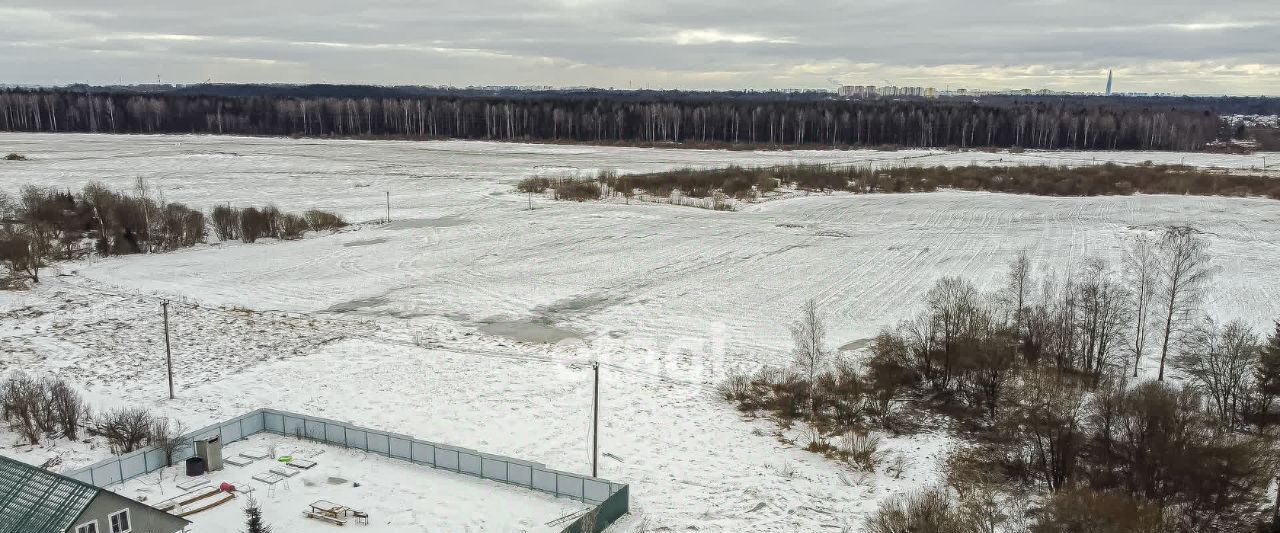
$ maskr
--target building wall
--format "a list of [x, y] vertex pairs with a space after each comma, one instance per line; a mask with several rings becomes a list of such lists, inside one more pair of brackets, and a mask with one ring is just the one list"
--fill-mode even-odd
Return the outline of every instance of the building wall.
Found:
[[109, 516], [125, 508], [130, 510], [131, 533], [173, 533], [181, 531], [188, 522], [183, 519], [155, 509], [107, 490], [101, 490], [86, 508], [82, 514], [73, 521], [66, 533], [75, 533], [76, 527], [92, 520], [97, 519], [99, 533], [111, 533]]

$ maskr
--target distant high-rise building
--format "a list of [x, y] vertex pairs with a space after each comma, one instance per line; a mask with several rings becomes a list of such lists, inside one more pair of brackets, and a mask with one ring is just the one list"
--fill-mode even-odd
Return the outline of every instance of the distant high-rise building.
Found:
[[1109, 68], [1105, 92], [1106, 96], [1110, 96], [1112, 93], [1113, 72]]

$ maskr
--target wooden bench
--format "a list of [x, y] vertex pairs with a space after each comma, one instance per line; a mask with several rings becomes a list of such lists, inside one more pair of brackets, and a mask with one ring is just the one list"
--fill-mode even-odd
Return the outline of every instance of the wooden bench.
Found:
[[369, 521], [369, 517], [367, 513], [360, 511], [353, 511], [349, 512], [353, 518], [354, 517], [359, 524], [368, 525]]
[[269, 458], [270, 456], [269, 452], [264, 449], [258, 448], [242, 451], [239, 455], [243, 457], [256, 460]]
[[207, 497], [220, 492], [219, 487], [205, 486], [156, 504], [154, 507], [160, 510], [168, 512], [175, 508], [187, 505], [193, 502]]
[[304, 511], [303, 514], [306, 517], [331, 523], [340, 526], [345, 526], [346, 520], [321, 513], [310, 511]]
[[208, 503], [199, 507], [191, 509], [185, 509], [176, 516], [185, 517], [211, 508], [222, 504], [235, 498], [235, 493], [223, 493], [222, 497], [211, 501]]
[[239, 457], [234, 456], [232, 457], [228, 457], [223, 461], [229, 464], [234, 466], [241, 467], [246, 466], [255, 462], [255, 459], [250, 458], [241, 456]]
[[284, 464], [288, 466], [300, 469], [309, 469], [316, 466], [316, 462], [305, 459], [294, 459]]
[[297, 475], [301, 472], [295, 469], [290, 469], [282, 467], [274, 467], [269, 469], [269, 473], [273, 473], [286, 478], [292, 477]]
[[207, 478], [200, 478], [186, 481], [177, 485], [179, 489], [186, 491], [194, 489], [203, 485], [208, 485], [211, 481]]

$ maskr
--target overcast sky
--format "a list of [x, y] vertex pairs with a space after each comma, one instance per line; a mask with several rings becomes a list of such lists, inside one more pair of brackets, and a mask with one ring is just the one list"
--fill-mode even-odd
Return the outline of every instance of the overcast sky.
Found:
[[1115, 90], [1204, 94], [1280, 94], [1280, 4], [1275, 0], [1141, 0], [1004, 2], [993, 0], [786, 1], [766, 0], [452, 0], [202, 0], [3, 0], [0, 4], [0, 84], [134, 83], [149, 82], [300, 82], [444, 85], [527, 85], [727, 89], [732, 88], [829, 88], [842, 84], [1102, 91], [1108, 67], [1116, 70]]

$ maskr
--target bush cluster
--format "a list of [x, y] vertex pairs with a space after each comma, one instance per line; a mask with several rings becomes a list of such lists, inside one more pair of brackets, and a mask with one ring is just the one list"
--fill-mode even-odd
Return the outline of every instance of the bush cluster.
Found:
[[173, 250], [205, 242], [207, 225], [211, 225], [216, 236], [222, 240], [240, 239], [251, 243], [260, 238], [299, 239], [308, 231], [335, 230], [347, 224], [335, 213], [312, 209], [301, 214], [285, 213], [274, 207], [235, 209], [227, 205], [215, 206], [207, 220], [204, 213], [181, 204], [164, 201], [163, 195], [153, 192], [144, 180], [139, 179], [133, 192], [114, 191], [96, 182], [88, 183], [79, 194], [52, 188], [23, 186], [17, 199], [0, 193], [0, 261], [15, 278], [22, 276], [39, 283], [39, 270], [47, 261], [74, 259], [89, 253], [90, 247], [100, 255], [119, 255]]
[[1235, 175], [1176, 165], [1122, 165], [1108, 164], [1075, 167], [1055, 166], [947, 166], [878, 168], [863, 166], [804, 164], [746, 168], [734, 166], [714, 169], [682, 169], [662, 172], [616, 176], [608, 180], [609, 186], [620, 191], [635, 190], [658, 196], [670, 195], [676, 189], [689, 196], [705, 196], [717, 191], [736, 198], [750, 198], [773, 189], [780, 184], [801, 190], [818, 191], [843, 190], [860, 193], [889, 192], [929, 192], [940, 188], [1058, 196], [1126, 195], [1134, 193], [1239, 196], [1267, 196], [1280, 200], [1280, 182], [1261, 176]]
[[76, 391], [60, 379], [38, 380], [22, 375], [10, 378], [0, 385], [0, 417], [31, 445], [38, 444], [42, 436], [59, 434], [69, 439], [77, 439], [80, 429], [90, 413], [87, 405]]
[[306, 231], [318, 231], [339, 229], [348, 225], [341, 217], [333, 213], [320, 210], [309, 210], [300, 215], [283, 212], [273, 205], [268, 205], [262, 208], [250, 207], [242, 209], [234, 208], [229, 205], [214, 206], [211, 217], [215, 235], [221, 240], [226, 241], [238, 239], [246, 243], [252, 243], [261, 238], [273, 238], [287, 240], [294, 240], [302, 238]]

